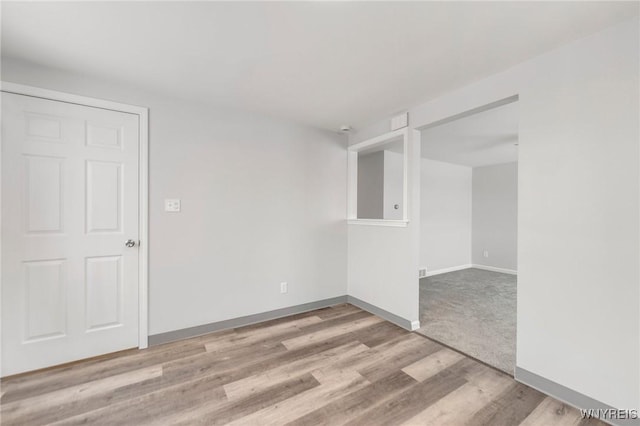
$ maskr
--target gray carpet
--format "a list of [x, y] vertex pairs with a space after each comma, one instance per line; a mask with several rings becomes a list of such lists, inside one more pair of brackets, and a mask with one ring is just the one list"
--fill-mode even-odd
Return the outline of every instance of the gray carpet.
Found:
[[421, 327], [417, 332], [465, 353], [512, 375], [515, 367], [516, 341], [516, 276], [473, 268], [420, 279], [420, 317]]

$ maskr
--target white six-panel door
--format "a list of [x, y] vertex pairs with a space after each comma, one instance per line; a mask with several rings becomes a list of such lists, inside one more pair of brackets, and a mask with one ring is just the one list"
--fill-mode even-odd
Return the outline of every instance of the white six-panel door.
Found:
[[[138, 346], [138, 241], [139, 237], [138, 186], [139, 121], [137, 115], [16, 94], [2, 93], [2, 376], [10, 375]], [[133, 247], [125, 246], [127, 239], [136, 243]]]

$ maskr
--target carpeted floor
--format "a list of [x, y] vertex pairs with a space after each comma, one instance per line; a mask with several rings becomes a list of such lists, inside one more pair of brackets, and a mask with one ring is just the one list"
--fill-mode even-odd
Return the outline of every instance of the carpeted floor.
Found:
[[420, 315], [421, 327], [417, 332], [465, 353], [512, 375], [515, 367], [516, 343], [516, 276], [472, 268], [420, 279]]

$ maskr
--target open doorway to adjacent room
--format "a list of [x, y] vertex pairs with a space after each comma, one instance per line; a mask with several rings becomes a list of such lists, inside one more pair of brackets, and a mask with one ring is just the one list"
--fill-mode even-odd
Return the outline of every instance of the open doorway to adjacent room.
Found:
[[421, 157], [420, 316], [421, 327], [417, 332], [467, 354], [510, 374], [514, 373], [516, 348], [517, 237], [518, 181], [518, 101], [513, 97], [439, 122], [421, 129]]

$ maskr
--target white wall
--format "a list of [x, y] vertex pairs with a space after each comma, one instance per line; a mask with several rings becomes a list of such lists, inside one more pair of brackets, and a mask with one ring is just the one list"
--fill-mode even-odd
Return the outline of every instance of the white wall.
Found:
[[[399, 153], [386, 150], [358, 155], [357, 200], [357, 217], [367, 219], [384, 219], [401, 220], [403, 216], [404, 155]], [[398, 205], [398, 209], [393, 208]]]
[[428, 272], [471, 264], [471, 251], [472, 187], [472, 168], [423, 158], [421, 162], [421, 206], [420, 267], [426, 267]]
[[[639, 23], [638, 18], [572, 43], [409, 110], [411, 126], [417, 128], [471, 109], [518, 94], [520, 113], [519, 124], [517, 366], [614, 407], [629, 408], [640, 406], [640, 190]], [[349, 227], [349, 291], [362, 276], [360, 269], [371, 263], [387, 260], [395, 270], [402, 263], [391, 254], [409, 258], [414, 254], [410, 234], [393, 239], [388, 236], [394, 229], [375, 229], [355, 239]], [[391, 309], [417, 310], [417, 280], [398, 279], [393, 289], [394, 301], [385, 305]], [[351, 144], [387, 131], [389, 122], [384, 120], [351, 136]], [[388, 292], [372, 287], [367, 294], [370, 300], [383, 301]], [[382, 246], [364, 247], [377, 239], [384, 239]], [[409, 233], [419, 233], [419, 226], [406, 229]], [[351, 257], [352, 253], [364, 253], [358, 258]]]
[[[400, 220], [403, 218], [403, 197], [404, 175], [404, 155], [400, 153], [384, 150], [384, 184], [383, 219]], [[397, 209], [393, 208], [396, 204], [400, 207]]]
[[[346, 294], [346, 142], [338, 135], [271, 118], [224, 110], [141, 92], [134, 87], [90, 80], [83, 76], [3, 60], [2, 80], [150, 107], [150, 335], [271, 310]], [[182, 198], [182, 212], [178, 214], [163, 212], [163, 198]], [[289, 293], [279, 294], [280, 281], [288, 281]]]
[[[517, 163], [490, 166], [473, 168], [472, 215], [472, 263], [504, 269], [517, 270], [517, 182], [518, 172]], [[483, 255], [486, 249], [489, 255], [486, 259]]]
[[[408, 173], [410, 180], [408, 187], [408, 214], [409, 222], [406, 227], [389, 227], [352, 224], [348, 226], [348, 294], [389, 312], [402, 319], [403, 324], [410, 323], [418, 326], [418, 274], [420, 195], [419, 169], [420, 145], [419, 132], [410, 132]], [[390, 131], [387, 126], [385, 132]]]
[[357, 218], [379, 219], [383, 218], [384, 193], [385, 165], [384, 151], [379, 151], [362, 155], [358, 154], [358, 175], [357, 180], [358, 184], [357, 205]]

